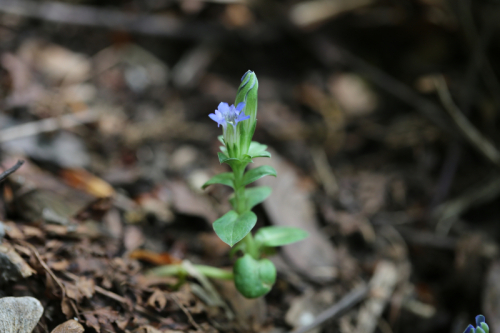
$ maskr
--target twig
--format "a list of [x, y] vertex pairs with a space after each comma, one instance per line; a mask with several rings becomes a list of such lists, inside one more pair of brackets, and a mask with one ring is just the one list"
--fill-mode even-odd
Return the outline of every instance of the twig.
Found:
[[327, 195], [331, 198], [335, 198], [338, 194], [339, 188], [335, 175], [330, 165], [324, 148], [318, 147], [314, 147], [311, 151], [313, 162], [319, 177]]
[[215, 37], [219, 32], [215, 27], [206, 23], [201, 24], [194, 22], [187, 23], [175, 18], [161, 15], [129, 14], [118, 10], [105, 9], [89, 6], [64, 3], [52, 1], [44, 1], [44, 2], [25, 0], [0, 0], [0, 11], [7, 13], [54, 22], [76, 25], [103, 27], [114, 29], [123, 30], [152, 35], [156, 35], [180, 38], [199, 39], [205, 39], [210, 36]]
[[[29, 248], [36, 258], [40, 264], [51, 277], [58, 286], [60, 289], [62, 294], [60, 298], [64, 301], [66, 298], [66, 289], [65, 287], [50, 268], [42, 259], [37, 249], [31, 244], [27, 242], [22, 240], [18, 240], [19, 243]], [[69, 302], [75, 315], [79, 318], [80, 314], [76, 306], [73, 301], [69, 298]]]
[[204, 331], [201, 328], [195, 321], [191, 314], [186, 308], [177, 298], [175, 295], [171, 294], [170, 296], [174, 301], [181, 309], [186, 315], [187, 316], [190, 323], [195, 327], [197, 331], [202, 332]]
[[465, 137], [480, 153], [497, 166], [500, 166], [500, 153], [491, 142], [478, 131], [462, 113], [453, 100], [443, 77], [440, 76], [433, 79], [443, 105], [454, 121], [457, 126]]
[[398, 271], [396, 266], [392, 263], [388, 261], [383, 261], [378, 264], [370, 283], [371, 288], [370, 297], [365, 303], [358, 313], [358, 320], [356, 329], [356, 333], [371, 333], [375, 331], [379, 319], [387, 303], [392, 295], [398, 280]]
[[367, 296], [369, 289], [369, 287], [365, 285], [354, 290], [349, 293], [345, 296], [337, 303], [332, 306], [328, 309], [321, 313], [315, 318], [314, 322], [306, 326], [300, 328], [289, 333], [304, 333], [322, 325], [322, 324], [328, 320], [337, 318], [346, 311], [353, 307]]
[[20, 168], [24, 163], [24, 161], [22, 160], [18, 160], [16, 164], [12, 167], [0, 174], [0, 182], [2, 182], [9, 176]]
[[466, 191], [464, 195], [444, 203], [437, 207], [432, 214], [438, 221], [436, 227], [437, 234], [447, 234], [459, 215], [471, 207], [491, 201], [500, 195], [500, 180], [496, 174], [493, 179], [488, 181], [484, 184], [477, 188]]
[[99, 119], [99, 112], [92, 110], [88, 110], [72, 114], [64, 115], [59, 117], [55, 117], [31, 122], [25, 124], [14, 126], [1, 130], [0, 131], [0, 143], [6, 142], [12, 140], [35, 135], [60, 129], [75, 127], [82, 124], [94, 122]]

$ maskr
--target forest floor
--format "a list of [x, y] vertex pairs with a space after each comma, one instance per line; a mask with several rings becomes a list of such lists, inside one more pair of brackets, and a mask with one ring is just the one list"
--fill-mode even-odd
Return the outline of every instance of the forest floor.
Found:
[[[483, 313], [493, 332], [500, 332], [500, 262], [497, 255], [500, 238], [500, 152], [499, 109], [500, 105], [498, 16], [500, 7], [496, 2], [429, 0], [388, 1], [370, 0], [300, 1], [186, 0], [69, 1], [0, 0], [0, 126], [1, 162], [5, 171], [21, 159], [26, 162], [1, 184], [0, 227], [0, 296], [35, 296], [46, 309], [34, 332], [47, 333], [70, 318], [78, 321], [88, 332], [302, 332], [310, 324], [311, 332], [372, 333], [462, 332], [477, 314]], [[307, 240], [284, 247], [270, 258], [278, 268], [278, 280], [271, 292], [261, 299], [248, 300], [239, 295], [231, 281], [208, 280], [196, 273], [195, 264], [231, 269], [230, 248], [214, 234], [211, 223], [228, 210], [229, 189], [217, 185], [201, 191], [201, 185], [216, 173], [228, 171], [217, 159], [219, 127], [207, 117], [221, 101], [232, 104], [242, 75], [250, 68], [259, 78], [258, 124], [254, 139], [269, 146], [273, 158], [254, 162], [272, 164], [279, 176], [263, 178], [257, 183], [273, 187], [273, 195], [256, 209], [257, 227], [271, 225], [300, 227], [310, 232]], [[180, 264], [192, 273], [188, 276], [154, 276], [148, 271], [164, 264]]]

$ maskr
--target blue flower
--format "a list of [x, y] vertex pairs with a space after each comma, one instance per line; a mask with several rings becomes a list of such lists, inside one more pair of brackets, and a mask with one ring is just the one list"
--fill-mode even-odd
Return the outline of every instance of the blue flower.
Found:
[[232, 125], [236, 129], [238, 122], [251, 118], [242, 111], [245, 106], [244, 102], [239, 103], [236, 107], [233, 105], [229, 106], [228, 103], [221, 102], [218, 107], [219, 108], [213, 112], [216, 112], [208, 115], [213, 120], [218, 123], [218, 128], [221, 124], [225, 130], [228, 123]]
[[469, 324], [467, 328], [465, 329], [464, 333], [489, 333], [489, 328], [485, 321], [485, 317], [483, 315], [479, 315], [475, 317], [476, 321], [476, 328], [473, 327], [473, 325]]

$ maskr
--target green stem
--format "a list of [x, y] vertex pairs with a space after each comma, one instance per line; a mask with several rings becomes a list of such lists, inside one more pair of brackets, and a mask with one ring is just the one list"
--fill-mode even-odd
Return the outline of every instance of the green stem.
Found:
[[[160, 276], [185, 276], [189, 275], [188, 271], [180, 264], [173, 265], [166, 265], [157, 267], [150, 270], [148, 274]], [[233, 273], [229, 271], [222, 269], [210, 266], [202, 265], [193, 265], [199, 272], [207, 277], [211, 278], [229, 280], [233, 280]]]
[[[236, 206], [235, 208], [237, 213], [241, 214], [248, 210], [247, 209], [245, 193], [245, 187], [243, 184], [243, 180], [244, 172], [246, 165], [238, 165], [233, 168], [235, 189], [235, 198]], [[241, 241], [245, 243], [244, 252], [249, 254], [255, 259], [259, 259], [259, 250], [250, 231]]]
[[238, 165], [233, 167], [233, 171], [235, 179], [234, 178], [235, 192], [235, 198], [236, 206], [235, 208], [237, 213], [240, 214], [244, 213], [247, 209], [246, 208], [246, 200], [244, 190], [245, 192], [245, 187], [243, 184], [243, 180], [244, 172], [246, 165]]

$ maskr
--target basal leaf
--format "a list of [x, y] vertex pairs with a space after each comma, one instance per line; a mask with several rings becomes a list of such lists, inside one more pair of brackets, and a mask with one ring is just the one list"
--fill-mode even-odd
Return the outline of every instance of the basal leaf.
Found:
[[231, 210], [213, 223], [213, 227], [216, 233], [220, 239], [232, 247], [235, 244], [246, 236], [251, 230], [255, 226], [257, 219], [256, 215], [252, 212], [248, 211], [238, 216], [238, 215], [235, 211]]
[[265, 176], [269, 175], [277, 177], [276, 176], [277, 174], [275, 169], [274, 168], [270, 166], [265, 165], [250, 170], [244, 175], [243, 180], [243, 185], [245, 186]]
[[268, 227], [264, 227], [259, 229], [255, 235], [255, 240], [260, 246], [273, 247], [280, 246], [296, 242], [301, 240], [307, 237], [308, 233], [300, 228], [279, 226], [272, 226]]
[[214, 184], [220, 184], [224, 185], [229, 186], [234, 189], [234, 174], [231, 172], [225, 172], [227, 173], [222, 173], [214, 176], [204, 184], [203, 183], [202, 189], [204, 189], [208, 186]]

